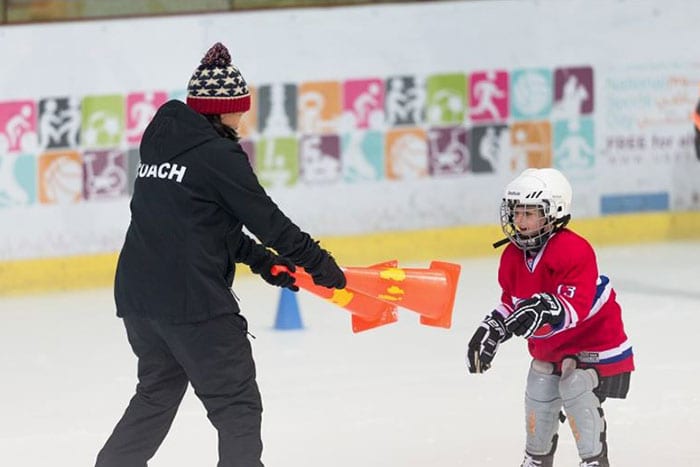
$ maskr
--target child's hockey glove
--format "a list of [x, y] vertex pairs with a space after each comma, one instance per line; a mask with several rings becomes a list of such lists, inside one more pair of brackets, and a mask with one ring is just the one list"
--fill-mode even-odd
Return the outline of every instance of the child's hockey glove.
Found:
[[517, 306], [514, 312], [506, 318], [505, 323], [507, 330], [513, 334], [527, 338], [531, 336], [541, 327], [547, 323], [556, 328], [564, 319], [564, 312], [563, 305], [555, 295], [548, 293], [536, 293], [531, 298], [520, 301]]

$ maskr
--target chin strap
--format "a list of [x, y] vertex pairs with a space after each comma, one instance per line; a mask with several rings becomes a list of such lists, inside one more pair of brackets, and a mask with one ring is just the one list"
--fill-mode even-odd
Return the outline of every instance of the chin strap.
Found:
[[571, 219], [571, 216], [572, 215], [568, 214], [560, 219], [559, 219], [554, 222], [554, 227], [553, 233], [563, 229], [566, 227]]
[[[554, 223], [554, 228], [552, 234], [566, 227], [571, 219], [571, 215], [569, 214], [560, 219], [556, 220]], [[510, 242], [510, 238], [506, 237], [492, 244], [492, 248], [496, 249]]]
[[510, 242], [510, 239], [506, 237], [492, 244], [493, 248], [496, 249]]

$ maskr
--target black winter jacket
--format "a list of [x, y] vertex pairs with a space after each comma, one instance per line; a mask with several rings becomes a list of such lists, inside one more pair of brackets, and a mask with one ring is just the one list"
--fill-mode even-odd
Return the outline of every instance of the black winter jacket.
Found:
[[700, 160], [700, 100], [699, 100], [696, 107], [695, 111], [695, 115], [693, 116], [694, 120], [695, 146], [695, 150], [698, 160]]
[[243, 225], [264, 244], [301, 265], [320, 254], [320, 247], [285, 216], [260, 185], [241, 146], [232, 140], [220, 136], [206, 119], [180, 101], [169, 101], [161, 107], [145, 131], [140, 148], [141, 159], [131, 202], [131, 220], [118, 261], [115, 282], [115, 299], [118, 316], [134, 315], [172, 323], [188, 323], [202, 321], [223, 314], [239, 312], [238, 306], [230, 290], [235, 272], [234, 255], [226, 246], [245, 243]]

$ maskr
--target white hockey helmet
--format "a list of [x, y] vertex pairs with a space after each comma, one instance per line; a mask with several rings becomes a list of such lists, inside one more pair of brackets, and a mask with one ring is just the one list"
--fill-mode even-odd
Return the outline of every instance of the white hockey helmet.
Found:
[[[543, 168], [541, 169], [527, 169], [506, 186], [501, 207], [501, 225], [503, 231], [510, 241], [523, 250], [537, 250], [547, 241], [552, 234], [566, 225], [570, 219], [572, 188], [565, 176], [558, 170], [551, 168]], [[542, 229], [538, 233], [525, 235], [520, 232], [514, 224], [514, 209], [518, 206], [535, 206], [540, 208], [544, 220]]]

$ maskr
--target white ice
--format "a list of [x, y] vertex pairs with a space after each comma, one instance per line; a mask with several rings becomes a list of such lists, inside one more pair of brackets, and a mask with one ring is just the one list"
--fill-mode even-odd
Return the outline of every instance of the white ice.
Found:
[[[484, 375], [468, 375], [464, 362], [466, 343], [483, 316], [490, 311], [498, 297], [495, 257], [459, 261], [463, 266], [451, 330], [420, 326], [416, 313], [402, 309], [398, 323], [353, 335], [346, 311], [304, 292], [297, 294], [305, 328], [292, 332], [272, 329], [280, 291], [251, 276], [237, 279], [235, 287], [255, 338], [253, 344], [265, 409], [263, 417], [264, 461], [268, 467], [338, 467], [517, 466], [521, 462], [524, 439], [523, 392], [529, 360], [523, 340], [513, 339], [500, 348], [492, 369]], [[127, 343], [121, 321], [115, 317], [111, 289], [0, 298], [0, 467], [77, 467], [93, 465], [95, 455], [121, 415], [134, 390], [136, 362]], [[696, 345], [700, 328], [700, 241], [603, 248], [598, 250], [600, 269], [611, 277], [622, 304], [627, 331], [634, 344], [637, 371], [633, 375], [629, 398], [605, 401], [611, 462], [616, 466], [700, 466], [700, 376]], [[197, 398], [189, 390], [164, 444], [150, 463], [151, 467], [216, 466], [216, 437]], [[561, 426], [557, 466], [578, 466], [574, 442], [566, 424]], [[428, 262], [410, 265], [426, 267]]]

